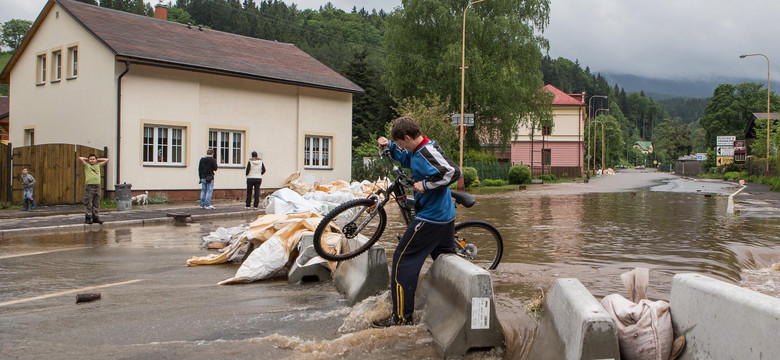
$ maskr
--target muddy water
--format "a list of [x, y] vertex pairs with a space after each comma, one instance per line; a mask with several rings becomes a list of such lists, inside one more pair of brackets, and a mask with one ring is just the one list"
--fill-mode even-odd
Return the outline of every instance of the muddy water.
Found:
[[[422, 325], [384, 329], [366, 329], [366, 317], [382, 317], [387, 311], [386, 304], [366, 306], [353, 312], [329, 284], [289, 285], [281, 278], [241, 286], [217, 287], [212, 284], [233, 275], [238, 265], [182, 269], [184, 260], [192, 255], [203, 255], [199, 238], [220, 226], [237, 226], [243, 220], [224, 220], [184, 226], [152, 226], [68, 234], [0, 238], [0, 268], [8, 275], [0, 283], [0, 302], [38, 295], [39, 289], [19, 285], [13, 279], [33, 274], [39, 283], [64, 289], [83, 285], [86, 270], [67, 270], [69, 263], [75, 268], [111, 268], [116, 260], [160, 254], [152, 264], [126, 262], [111, 273], [110, 281], [142, 278], [144, 286], [156, 286], [183, 306], [168, 306], [165, 299], [121, 302], [118, 295], [108, 296], [97, 305], [117, 307], [136, 306], [140, 309], [127, 313], [130, 320], [145, 310], [154, 319], [157, 311], [164, 311], [167, 319], [181, 318], [179, 326], [161, 322], [152, 326], [160, 332], [122, 335], [120, 330], [102, 331], [97, 334], [116, 332], [121, 341], [87, 339], [73, 340], [96, 346], [94, 355], [167, 358], [249, 358], [258, 353], [280, 358], [360, 358], [373, 357], [419, 359], [436, 357], [429, 334]], [[536, 339], [537, 323], [527, 312], [525, 306], [548, 289], [554, 278], [577, 277], [597, 297], [624, 292], [618, 275], [637, 266], [650, 267], [649, 298], [668, 300], [672, 275], [682, 272], [698, 272], [775, 296], [780, 296], [780, 278], [772, 266], [780, 260], [780, 219], [742, 218], [726, 215], [727, 197], [720, 195], [706, 196], [691, 184], [669, 183], [664, 191], [651, 191], [649, 187], [613, 192], [609, 185], [596, 192], [581, 191], [573, 187], [477, 194], [477, 204], [470, 209], [458, 208], [458, 220], [477, 219], [491, 222], [502, 232], [505, 248], [501, 265], [493, 274], [496, 305], [507, 340], [507, 349], [470, 353], [468, 359], [528, 358], [534, 344], [556, 348], [555, 339]], [[18, 344], [25, 332], [16, 332], [19, 325], [48, 339], [62, 337], [70, 340], [69, 325], [36, 326], [36, 315], [18, 314], [12, 306], [0, 307], [0, 314], [13, 320], [17, 327], [0, 327], [3, 343], [19, 345], [9, 354], [51, 354], [45, 347], [55, 348], [66, 358], [79, 354], [78, 345], [64, 341], [53, 346], [42, 341]], [[395, 209], [388, 212], [390, 223], [382, 242], [390, 250], [395, 245], [394, 235], [405, 229]], [[89, 324], [117, 311], [113, 307], [101, 315], [98, 308], [87, 308], [77, 321]], [[201, 322], [201, 317], [217, 318], [208, 332], [182, 325]], [[71, 317], [66, 307], [52, 303], [47, 317]], [[249, 304], [252, 310], [224, 310], [214, 299], [227, 304]], [[209, 314], [191, 314], [198, 306], [210, 308]], [[677, 192], [669, 188], [678, 189], [688, 186], [690, 191]], [[47, 302], [28, 305], [46, 308]], [[547, 358], [556, 358], [556, 352], [547, 352]], [[712, 191], [723, 195], [729, 191]]]

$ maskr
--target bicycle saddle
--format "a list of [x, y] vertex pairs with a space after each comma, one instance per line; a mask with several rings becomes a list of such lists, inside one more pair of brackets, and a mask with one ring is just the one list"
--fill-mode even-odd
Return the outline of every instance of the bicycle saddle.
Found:
[[451, 191], [451, 195], [457, 204], [461, 205], [467, 208], [469, 208], [475, 204], [475, 198], [470, 194]]

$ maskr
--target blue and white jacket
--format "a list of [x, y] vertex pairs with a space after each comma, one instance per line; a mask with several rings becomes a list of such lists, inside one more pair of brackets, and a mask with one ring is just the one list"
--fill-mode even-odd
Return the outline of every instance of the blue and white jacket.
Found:
[[403, 167], [412, 169], [412, 177], [415, 182], [422, 181], [425, 192], [421, 194], [414, 191], [416, 219], [427, 222], [442, 224], [452, 221], [455, 217], [455, 209], [450, 190], [449, 185], [457, 181], [461, 176], [461, 172], [459, 168], [453, 161], [446, 157], [443, 151], [436, 142], [423, 137], [423, 140], [412, 153], [400, 147], [393, 141], [389, 142], [392, 157], [400, 162]]

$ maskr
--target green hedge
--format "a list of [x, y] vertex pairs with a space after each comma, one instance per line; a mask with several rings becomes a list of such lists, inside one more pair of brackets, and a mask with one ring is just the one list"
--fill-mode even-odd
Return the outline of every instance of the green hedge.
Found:
[[524, 165], [515, 165], [510, 168], [508, 172], [508, 180], [510, 184], [526, 184], [530, 182], [532, 176], [531, 171], [529, 167]]
[[472, 167], [464, 167], [463, 170], [464, 186], [466, 187], [470, 187], [473, 185], [477, 185], [479, 184], [474, 184], [479, 178], [478, 179], [478, 174], [476, 169]]

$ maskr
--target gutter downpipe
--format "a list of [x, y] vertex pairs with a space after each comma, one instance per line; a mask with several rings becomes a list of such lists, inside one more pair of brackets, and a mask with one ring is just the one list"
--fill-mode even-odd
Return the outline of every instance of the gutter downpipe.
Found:
[[120, 174], [121, 160], [120, 162], [121, 148], [121, 100], [122, 78], [128, 73], [129, 69], [129, 65], [128, 61], [123, 61], [125, 66], [125, 70], [120, 74], [118, 78], [117, 93], [117, 105], [116, 124], [117, 128], [116, 131], [116, 160], [115, 164], [116, 168], [116, 184], [119, 184], [121, 179]]

